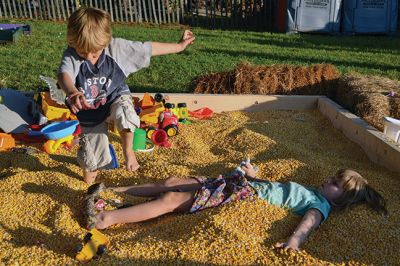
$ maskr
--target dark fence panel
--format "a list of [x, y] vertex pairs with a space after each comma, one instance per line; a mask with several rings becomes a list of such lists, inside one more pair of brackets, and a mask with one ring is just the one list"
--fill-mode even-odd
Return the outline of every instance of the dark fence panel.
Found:
[[274, 4], [273, 0], [185, 0], [186, 22], [195, 26], [203, 26], [213, 28], [237, 28], [241, 29], [245, 28], [254, 29], [259, 29], [268, 31], [272, 30], [273, 24], [273, 12]]
[[[180, 23], [211, 28], [234, 29], [247, 29], [267, 31], [271, 31], [277, 26], [273, 24], [278, 20], [286, 19], [284, 12], [278, 12], [278, 5], [283, 3], [287, 0], [1, 0], [0, 5], [0, 18], [21, 18], [51, 20], [58, 20], [65, 21], [79, 6], [87, 6], [100, 8], [109, 12], [113, 22], [142, 22], [160, 24]], [[400, 28], [400, 15], [399, 18], [398, 28]], [[400, 3], [398, 7], [400, 10]]]

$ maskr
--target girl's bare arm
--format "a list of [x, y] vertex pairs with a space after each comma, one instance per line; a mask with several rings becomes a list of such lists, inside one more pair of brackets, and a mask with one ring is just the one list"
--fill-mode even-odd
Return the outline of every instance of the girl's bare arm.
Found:
[[316, 209], [311, 209], [306, 212], [301, 221], [286, 243], [277, 243], [275, 246], [279, 248], [298, 250], [303, 242], [305, 241], [312, 231], [316, 229], [320, 224], [323, 218], [321, 212]]

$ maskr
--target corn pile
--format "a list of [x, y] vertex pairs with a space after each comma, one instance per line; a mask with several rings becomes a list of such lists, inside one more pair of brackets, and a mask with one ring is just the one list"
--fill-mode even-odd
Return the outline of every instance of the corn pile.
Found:
[[[173, 145], [171, 149], [159, 148], [150, 153], [136, 154], [141, 167], [137, 172], [129, 173], [122, 168], [100, 172], [99, 178], [109, 186], [138, 184], [163, 180], [169, 176], [204, 175], [214, 177], [233, 170], [239, 162], [248, 157], [260, 168], [259, 177], [276, 181], [293, 181], [312, 186], [316, 186], [339, 168], [352, 168], [358, 170], [388, 201], [389, 217], [385, 218], [361, 206], [344, 213], [334, 213], [305, 242], [300, 253], [280, 251], [273, 248], [274, 243], [285, 240], [292, 232], [301, 218], [260, 200], [238, 202], [193, 214], [171, 214], [149, 221], [136, 224], [118, 225], [103, 231], [112, 243], [106, 254], [90, 263], [94, 265], [128, 264], [144, 265], [148, 264], [245, 265], [263, 264], [308, 265], [369, 265], [373, 264], [394, 265], [400, 263], [400, 256], [395, 247], [400, 241], [399, 191], [400, 187], [398, 175], [370, 162], [362, 150], [333, 128], [331, 124], [316, 111], [267, 111], [258, 113], [231, 112], [218, 115], [210, 120], [195, 121], [192, 125], [182, 125], [181, 134], [171, 139]], [[41, 153], [30, 155], [6, 152], [0, 154], [0, 261], [7, 265], [67, 265], [76, 264], [74, 248], [82, 239], [86, 231], [83, 227], [83, 197], [88, 186], [82, 182], [81, 169], [76, 165], [76, 148], [72, 150], [60, 149], [60, 154], [52, 155]], [[147, 200], [118, 193], [108, 193], [107, 197], [121, 200], [125, 203], [136, 204]], [[116, 136], [110, 136], [119, 160], [123, 163], [121, 147]]]

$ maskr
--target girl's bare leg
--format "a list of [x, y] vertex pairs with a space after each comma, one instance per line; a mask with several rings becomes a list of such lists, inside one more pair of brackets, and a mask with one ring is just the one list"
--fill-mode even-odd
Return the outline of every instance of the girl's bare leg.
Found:
[[95, 227], [98, 229], [104, 229], [114, 224], [127, 223], [133, 223], [147, 220], [172, 212], [182, 212], [190, 210], [194, 200], [194, 192], [167, 192], [159, 198], [155, 200], [130, 207], [126, 208], [109, 211], [104, 211], [96, 215], [96, 220]]
[[171, 177], [162, 182], [156, 183], [150, 183], [138, 185], [131, 186], [110, 188], [112, 190], [118, 192], [122, 192], [130, 194], [135, 196], [148, 197], [154, 197], [166, 192], [173, 191], [187, 192], [192, 191], [196, 191], [201, 188], [201, 184], [196, 180], [192, 178], [190, 179], [186, 179]]

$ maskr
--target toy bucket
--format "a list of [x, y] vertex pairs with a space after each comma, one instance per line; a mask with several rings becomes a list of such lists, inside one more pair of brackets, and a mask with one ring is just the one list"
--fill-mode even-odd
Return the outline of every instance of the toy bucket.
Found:
[[158, 129], [152, 134], [151, 139], [154, 144], [157, 145], [165, 147], [170, 147], [171, 145], [168, 141], [168, 137], [167, 133], [163, 130], [162, 129]]
[[136, 128], [134, 131], [133, 146], [133, 150], [135, 151], [142, 150], [146, 149], [146, 131], [140, 128]]
[[400, 120], [395, 119], [390, 117], [384, 117], [384, 133], [387, 137], [396, 142], [400, 143]]
[[79, 122], [75, 120], [69, 120], [71, 121], [55, 122], [50, 124], [41, 129], [41, 133], [51, 140], [60, 139], [73, 134], [75, 132], [77, 125], [78, 127]]

